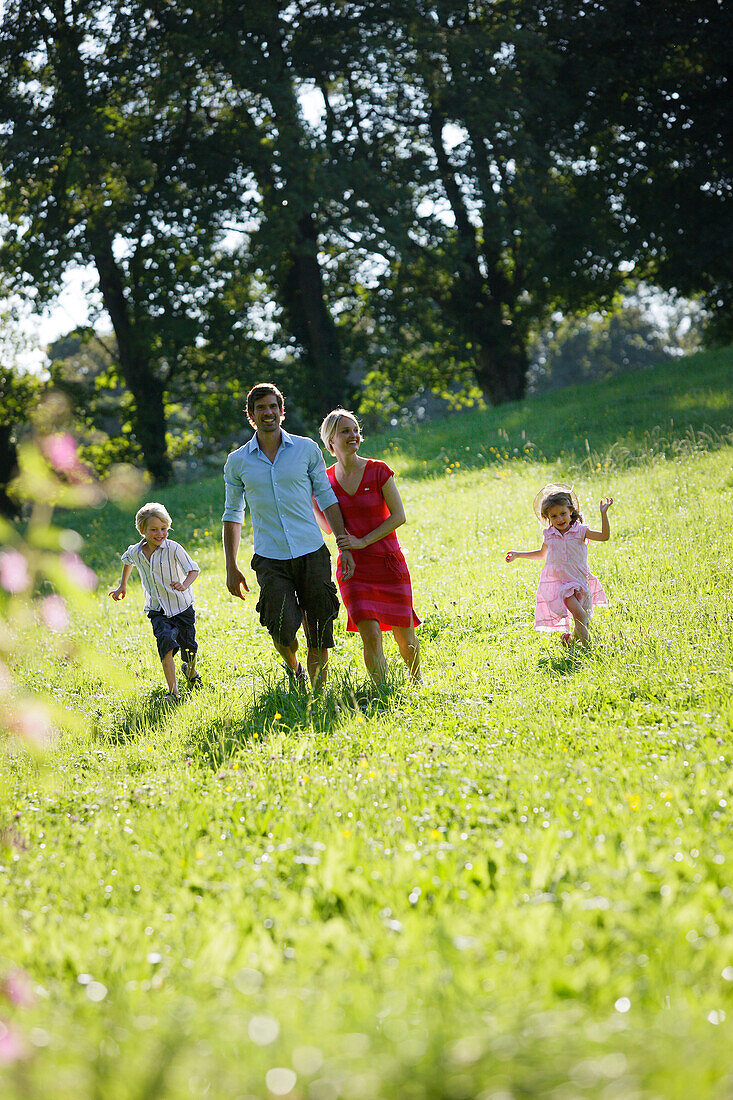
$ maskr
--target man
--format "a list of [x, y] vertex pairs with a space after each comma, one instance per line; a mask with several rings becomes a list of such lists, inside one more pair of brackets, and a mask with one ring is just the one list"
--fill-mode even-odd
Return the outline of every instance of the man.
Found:
[[286, 433], [281, 427], [285, 414], [284, 397], [273, 383], [259, 383], [247, 395], [247, 417], [256, 433], [249, 442], [229, 455], [224, 468], [226, 500], [222, 526], [228, 591], [242, 600], [249, 589], [237, 562], [245, 506], [249, 503], [255, 549], [251, 564], [256, 573], [261, 595], [256, 607], [291, 678], [299, 687], [307, 687], [307, 675], [297, 657], [297, 632], [302, 622], [307, 642], [307, 668], [314, 691], [326, 682], [328, 651], [333, 645], [333, 620], [338, 616], [339, 600], [331, 575], [331, 559], [312, 510], [313, 497], [326, 516], [341, 551], [342, 569], [351, 577], [355, 568], [337, 499], [329, 483], [322, 455], [314, 440]]

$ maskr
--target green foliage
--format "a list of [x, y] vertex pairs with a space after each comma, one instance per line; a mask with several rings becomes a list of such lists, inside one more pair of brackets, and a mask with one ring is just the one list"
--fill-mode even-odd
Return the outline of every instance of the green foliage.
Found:
[[639, 307], [627, 305], [598, 317], [564, 319], [539, 344], [536, 353], [536, 366], [531, 375], [534, 392], [542, 392], [585, 381], [606, 379], [622, 371], [644, 369], [662, 363], [667, 357], [667, 351], [661, 333], [645, 317]]
[[17, 289], [49, 303], [70, 266], [92, 263], [116, 338], [119, 375], [126, 387], [125, 450], [113, 456], [106, 440], [96, 443], [95, 462], [141, 453], [148, 470], [162, 482], [172, 473], [167, 440], [179, 456], [234, 428], [215, 398], [219, 387], [237, 402], [248, 381], [272, 371], [268, 353], [288, 368], [288, 391], [305, 419], [316, 420], [333, 403], [353, 400], [359, 377], [369, 376], [365, 409], [392, 383], [396, 408], [421, 386], [459, 394], [476, 384], [492, 404], [524, 395], [530, 342], [554, 312], [587, 312], [611, 304], [628, 271], [705, 300], [709, 339], [730, 339], [731, 272], [726, 17], [716, 0], [669, 8], [650, 21], [642, 5], [613, 0], [585, 3], [444, 0], [439, 4], [385, 0], [293, 5], [285, 0], [205, 0], [193, 6], [89, 3], [45, 7], [8, 0], [0, 38], [0, 144], [3, 162], [1, 267]]
[[547, 11], [547, 38], [564, 56], [559, 76], [571, 112], [583, 120], [583, 128], [593, 145], [593, 168], [599, 191], [623, 216], [627, 258], [638, 260], [637, 271], [661, 286], [689, 295], [700, 294], [714, 318], [711, 330], [720, 344], [733, 340], [733, 236], [731, 210], [730, 74], [728, 67], [729, 12], [715, 0], [702, 0], [691, 8], [683, 4], [663, 5], [652, 20], [642, 5], [601, 0], [590, 7], [580, 2], [552, 4]]
[[[0, 1082], [8, 1098], [227, 1095], [379, 1098], [656, 1096], [718, 1100], [729, 1081], [733, 1003], [730, 804], [733, 733], [730, 626], [733, 446], [722, 430], [733, 421], [731, 354], [727, 351], [460, 417], [445, 425], [368, 440], [365, 448], [396, 466], [409, 521], [401, 538], [411, 567], [428, 681], [420, 692], [401, 685], [397, 656], [392, 694], [376, 698], [364, 684], [359, 641], [338, 624], [329, 688], [320, 699], [290, 693], [250, 596], [244, 606], [228, 597], [221, 578], [220, 478], [168, 490], [175, 535], [203, 564], [196, 594], [205, 686], [172, 711], [161, 707], [162, 676], [137, 585], [121, 606], [99, 597], [76, 617], [67, 640], [92, 644], [123, 680], [114, 686], [67, 663], [40, 632], [12, 672], [37, 684], [79, 716], [50, 756], [51, 783], [22, 754], [2, 764], [8, 811], [0, 925], [4, 958], [28, 974], [28, 999], [5, 1002], [2, 1015], [25, 1049], [0, 1069]], [[592, 652], [572, 655], [531, 628], [538, 564], [504, 565], [505, 549], [540, 542], [531, 499], [543, 481], [572, 477], [589, 519], [602, 495], [614, 493], [611, 542], [589, 548], [612, 605], [594, 618]], [[112, 582], [118, 553], [133, 536], [132, 504], [64, 515], [63, 526], [84, 532], [87, 560]], [[515, 439], [520, 425], [547, 430], [546, 460], [510, 451], [474, 470], [457, 457], [469, 443]], [[633, 463], [610, 445], [625, 416], [637, 437]], [[664, 424], [666, 448], [642, 447], [655, 413]], [[424, 480], [414, 474], [442, 450], [451, 464]]]
[[28, 431], [29, 418], [43, 391], [44, 385], [39, 378], [27, 372], [20, 371], [13, 363], [5, 360], [0, 363], [0, 515], [12, 516], [17, 514], [18, 504], [8, 494], [8, 485], [17, 473], [17, 444], [20, 437]]

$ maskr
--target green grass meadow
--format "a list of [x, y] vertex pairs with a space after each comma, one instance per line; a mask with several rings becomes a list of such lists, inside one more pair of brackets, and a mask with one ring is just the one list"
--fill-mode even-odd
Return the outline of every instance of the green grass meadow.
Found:
[[[19, 751], [0, 759], [0, 793], [18, 840], [0, 851], [0, 967], [21, 966], [34, 982], [35, 1000], [25, 1007], [0, 1004], [0, 1017], [23, 1034], [27, 1057], [0, 1066], [2, 1097], [114, 1100], [198, 1097], [309, 1100], [691, 1100], [733, 1097], [733, 834], [731, 827], [733, 728], [733, 353], [720, 350], [632, 375], [365, 441], [362, 454], [385, 458], [396, 469], [409, 521], [400, 534], [412, 574], [426, 682], [422, 690], [408, 687], [392, 640], [386, 640], [394, 684], [381, 698], [365, 681], [359, 643], [339, 620], [328, 689], [317, 699], [290, 691], [249, 597], [244, 606], [226, 593], [220, 544], [221, 480], [210, 478], [161, 493], [173, 517], [173, 534], [202, 564], [195, 595], [204, 687], [173, 710], [162, 706], [164, 683], [136, 576], [121, 605], [105, 596], [120, 576], [119, 555], [135, 537], [132, 514], [113, 505], [57, 518], [86, 537], [85, 559], [102, 578], [91, 611], [73, 625], [118, 675], [116, 682], [62, 660], [40, 635], [21, 672], [85, 718], [43, 760]], [[603, 582], [611, 606], [595, 613], [591, 651], [571, 654], [532, 627], [539, 562], [504, 563], [505, 551], [541, 545], [532, 497], [549, 480], [573, 481], [589, 525], [598, 527], [598, 500], [612, 494], [610, 542], [589, 545], [590, 566]], [[240, 563], [254, 586], [247, 526]]]

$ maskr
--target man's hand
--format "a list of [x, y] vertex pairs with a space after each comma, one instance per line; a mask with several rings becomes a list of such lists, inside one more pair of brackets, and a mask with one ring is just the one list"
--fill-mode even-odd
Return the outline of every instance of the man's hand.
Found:
[[241, 590], [243, 586], [245, 592], [250, 592], [244, 576], [245, 575], [235, 566], [227, 571], [226, 586], [229, 592], [233, 595], [243, 600], [245, 597]]
[[121, 585], [116, 588], [116, 589], [109, 591], [109, 594], [116, 602], [125, 598], [127, 589]]
[[355, 561], [353, 555], [350, 550], [341, 550], [341, 572], [342, 580], [348, 580], [355, 574]]

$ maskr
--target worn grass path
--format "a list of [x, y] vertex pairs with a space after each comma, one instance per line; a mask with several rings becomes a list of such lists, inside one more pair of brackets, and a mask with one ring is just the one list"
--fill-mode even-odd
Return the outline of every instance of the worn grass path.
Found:
[[[162, 679], [136, 584], [122, 606], [99, 596], [94, 617], [76, 624], [124, 675], [122, 686], [62, 665], [41, 642], [25, 668], [87, 717], [84, 730], [67, 734], [44, 767], [20, 757], [3, 762], [3, 797], [27, 846], [7, 850], [0, 861], [0, 949], [5, 963], [24, 967], [37, 985], [35, 1004], [2, 1012], [25, 1034], [29, 1058], [0, 1069], [0, 1087], [8, 1097], [288, 1097], [315, 1100], [416, 1098], [682, 1100], [733, 1096], [732, 661], [733, 391], [730, 353], [718, 353], [641, 375], [464, 418], [364, 446], [397, 468], [410, 522], [402, 536], [413, 577], [428, 682], [421, 692], [406, 689], [395, 660], [393, 692], [379, 700], [364, 684], [358, 645], [339, 627], [330, 688], [319, 701], [289, 693], [252, 609], [230, 600], [223, 586], [218, 522], [221, 506], [218, 478], [166, 493], [177, 538], [202, 561], [197, 597], [205, 688], [172, 712], [161, 709]], [[530, 502], [541, 483], [572, 478], [592, 524], [601, 495], [613, 493], [611, 542], [590, 546], [591, 567], [603, 581], [612, 606], [595, 617], [593, 651], [573, 657], [531, 628], [537, 565], [502, 562], [506, 548], [540, 545]], [[105, 584], [117, 578], [116, 557], [134, 536], [129, 518], [111, 509], [72, 517]]]

